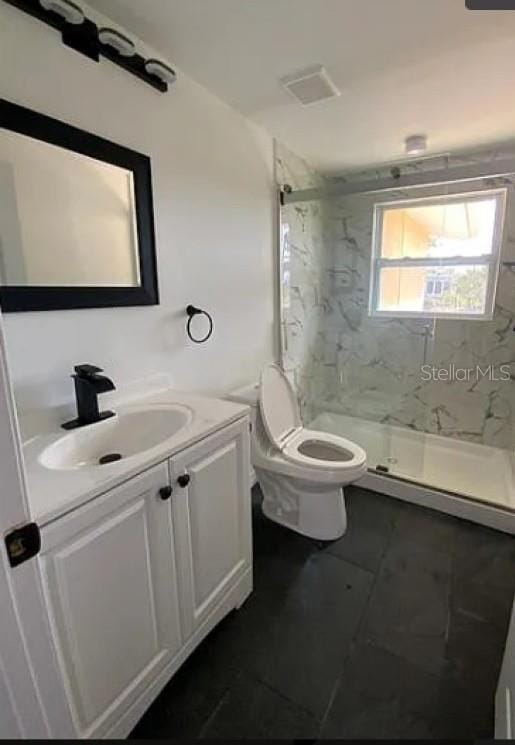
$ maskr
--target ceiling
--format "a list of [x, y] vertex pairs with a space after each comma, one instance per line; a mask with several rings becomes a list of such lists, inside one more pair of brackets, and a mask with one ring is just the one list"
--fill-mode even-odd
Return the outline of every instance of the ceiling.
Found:
[[[403, 141], [408, 134], [427, 133], [430, 153], [438, 153], [515, 138], [515, 11], [467, 11], [463, 0], [144, 0], [89, 0], [89, 4], [148, 43], [189, 75], [239, 111], [259, 123], [282, 142], [324, 172], [330, 173], [397, 160], [403, 156]], [[278, 84], [278, 78], [315, 64], [323, 64], [342, 93], [341, 97], [303, 108]]]

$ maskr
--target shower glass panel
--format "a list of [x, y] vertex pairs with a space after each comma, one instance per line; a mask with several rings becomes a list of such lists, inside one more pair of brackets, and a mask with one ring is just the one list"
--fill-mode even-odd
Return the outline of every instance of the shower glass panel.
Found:
[[286, 206], [282, 209], [281, 230], [281, 293], [282, 315], [282, 367], [296, 389], [303, 421], [312, 421], [319, 409], [319, 403], [326, 399], [326, 378], [324, 369], [325, 335], [323, 299], [326, 293], [325, 285], [326, 245], [324, 238], [324, 200], [315, 200]]
[[377, 195], [357, 194], [330, 198], [327, 205], [327, 239], [331, 244], [328, 302], [331, 311], [325, 320], [329, 327], [332, 348], [326, 350], [335, 369], [333, 384], [333, 415], [338, 417], [338, 424], [350, 439], [356, 439], [367, 451], [370, 468], [385, 473], [401, 473], [404, 477], [417, 479], [423, 470], [424, 442], [411, 436], [414, 428], [425, 431], [427, 412], [415, 393], [419, 383], [419, 370], [430, 350], [427, 319], [383, 318], [370, 313], [369, 304], [372, 276], [372, 250], [374, 235], [374, 217]]
[[[388, 191], [388, 203], [400, 203], [392, 222], [399, 219], [402, 204], [411, 203], [402, 229], [391, 234], [399, 240], [390, 243], [391, 265], [377, 254], [377, 205], [385, 202], [384, 193], [333, 194], [283, 205], [281, 217], [283, 364], [297, 390], [305, 426], [329, 431], [355, 441], [367, 451], [369, 468], [379, 473], [515, 510], [513, 431], [515, 411], [515, 241], [509, 239], [515, 229], [515, 178], [491, 179]], [[430, 198], [438, 204], [427, 212], [412, 205], [413, 199]]]

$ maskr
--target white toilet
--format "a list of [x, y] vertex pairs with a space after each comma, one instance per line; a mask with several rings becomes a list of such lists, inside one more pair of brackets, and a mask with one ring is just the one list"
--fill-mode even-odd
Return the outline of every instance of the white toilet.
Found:
[[267, 517], [302, 534], [321, 540], [334, 540], [345, 534], [347, 523], [343, 487], [363, 476], [366, 471], [366, 453], [361, 447], [346, 439], [327, 433], [305, 429], [302, 424], [295, 396], [287, 378], [278, 366], [271, 364], [262, 373], [260, 386], [251, 386], [235, 392], [229, 398], [253, 406], [252, 462], [264, 496], [263, 510]]

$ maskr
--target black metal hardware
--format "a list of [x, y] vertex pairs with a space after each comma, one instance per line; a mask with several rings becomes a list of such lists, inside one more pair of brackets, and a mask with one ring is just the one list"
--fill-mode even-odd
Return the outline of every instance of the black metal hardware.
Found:
[[279, 201], [281, 206], [284, 206], [285, 202], [285, 195], [287, 195], [291, 194], [293, 190], [290, 184], [284, 184], [282, 188], [279, 188]]
[[86, 17], [81, 24], [75, 25], [66, 22], [66, 20], [54, 12], [43, 8], [37, 0], [4, 0], [9, 4], [21, 10], [61, 32], [62, 42], [69, 47], [83, 54], [94, 61], [98, 62], [100, 54], [109, 59], [110, 61], [134, 75], [160, 92], [165, 92], [169, 89], [167, 83], [146, 71], [145, 66], [146, 59], [137, 53], [127, 58], [120, 54], [110, 47], [100, 42], [98, 36], [98, 28], [95, 23]]
[[29, 523], [10, 532], [5, 538], [5, 543], [9, 560], [11, 567], [15, 567], [31, 558], [39, 553], [41, 546], [41, 539], [39, 527], [36, 523]]
[[129, 72], [159, 91], [165, 93], [168, 89], [168, 84], [155, 76], [147, 72], [145, 68], [145, 58], [138, 54], [128, 57], [121, 56], [117, 51], [106, 45], [100, 44], [99, 50], [102, 55], [109, 59], [113, 63]]
[[162, 500], [166, 500], [170, 498], [172, 495], [173, 491], [172, 487], [170, 485], [160, 488], [159, 493], [159, 495]]
[[378, 472], [383, 473], [389, 473], [389, 469], [387, 466], [381, 465], [377, 465], [375, 470]]
[[62, 428], [66, 430], [73, 429], [95, 423], [114, 416], [114, 412], [110, 411], [100, 413], [98, 403], [98, 395], [115, 389], [114, 383], [106, 376], [101, 375], [102, 369], [93, 365], [87, 364], [74, 366], [75, 374], [71, 376], [74, 380], [76, 396], [77, 412], [77, 418], [62, 425]]
[[75, 25], [68, 23], [63, 19], [64, 23], [61, 28], [61, 36], [63, 44], [76, 51], [84, 55], [95, 62], [99, 62], [99, 53], [98, 30], [96, 24], [85, 17], [84, 22], [79, 25]]
[[119, 453], [109, 453], [100, 457], [98, 460], [99, 465], [104, 465], [119, 461], [124, 457]]
[[[213, 320], [210, 314], [207, 312], [190, 304], [187, 306], [186, 311], [188, 318], [186, 329], [188, 337], [195, 343], [200, 344], [206, 342], [212, 335], [214, 327]], [[193, 318], [198, 315], [204, 315], [207, 317], [209, 324], [209, 329], [206, 335], [199, 339], [194, 337], [191, 332], [191, 326]]]
[[189, 483], [190, 481], [190, 477], [188, 474], [184, 474], [180, 476], [179, 476], [177, 480], [178, 483], [181, 488], [185, 488]]

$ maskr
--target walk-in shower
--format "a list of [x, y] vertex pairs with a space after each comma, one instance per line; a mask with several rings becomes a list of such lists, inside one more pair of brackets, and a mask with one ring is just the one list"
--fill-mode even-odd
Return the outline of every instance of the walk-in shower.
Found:
[[515, 335], [515, 150], [475, 153], [469, 157], [449, 157], [402, 166], [400, 179], [393, 180], [389, 168], [338, 178], [323, 178], [282, 147], [277, 150], [278, 183], [291, 185], [291, 193], [283, 194], [281, 213], [281, 271], [282, 365], [295, 384], [306, 425], [350, 438], [367, 450], [369, 467], [373, 473], [514, 511]]

